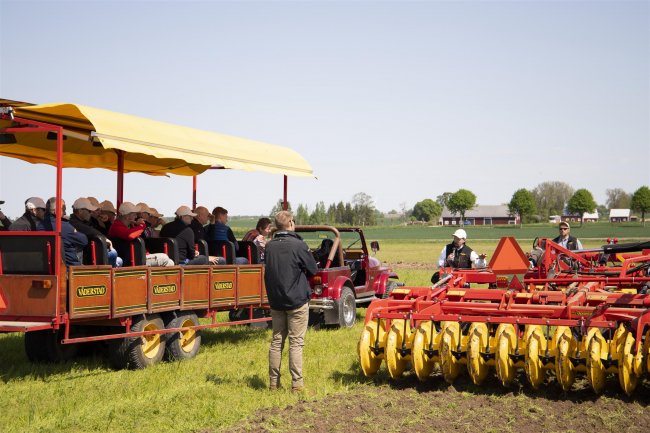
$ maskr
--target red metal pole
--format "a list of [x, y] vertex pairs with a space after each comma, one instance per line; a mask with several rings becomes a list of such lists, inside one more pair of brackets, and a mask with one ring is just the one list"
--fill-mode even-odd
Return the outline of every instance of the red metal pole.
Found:
[[123, 201], [124, 177], [124, 151], [120, 150], [115, 150], [118, 159], [117, 164], [117, 194], [116, 207], [118, 210]]
[[[62, 242], [61, 238], [62, 214], [62, 189], [63, 139], [63, 128], [59, 126], [56, 130], [57, 134], [57, 157], [56, 180], [56, 199], [55, 230], [56, 234], [55, 239], [55, 255], [54, 274], [58, 279], [61, 272], [61, 246]], [[57, 290], [56, 297], [56, 311], [57, 323], [60, 310], [59, 300], [61, 299], [60, 292], [62, 288], [60, 286], [59, 281], [57, 281], [56, 286]]]
[[283, 205], [282, 207], [284, 211], [288, 210], [287, 192], [288, 190], [288, 179], [287, 175], [284, 175], [284, 184], [283, 201]]
[[193, 210], [196, 209], [197, 203], [197, 177], [195, 174], [193, 177], [193, 184], [192, 203], [192, 208]]

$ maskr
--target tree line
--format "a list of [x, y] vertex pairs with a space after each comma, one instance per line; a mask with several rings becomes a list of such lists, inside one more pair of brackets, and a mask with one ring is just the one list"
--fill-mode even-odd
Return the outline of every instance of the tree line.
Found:
[[[331, 203], [327, 207], [323, 201], [318, 202], [311, 211], [307, 205], [299, 204], [294, 212], [289, 202], [288, 209], [293, 212], [295, 221], [297, 225], [316, 225], [320, 224], [339, 225], [362, 226], [376, 225], [378, 220], [381, 216], [381, 212], [376, 209], [372, 197], [365, 193], [361, 192], [354, 195], [351, 202], [345, 202]], [[272, 216], [282, 209], [282, 202], [281, 198], [271, 210], [270, 215]]]

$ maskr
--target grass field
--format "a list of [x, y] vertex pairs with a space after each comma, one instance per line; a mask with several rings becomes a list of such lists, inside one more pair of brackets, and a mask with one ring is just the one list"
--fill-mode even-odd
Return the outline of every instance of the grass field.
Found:
[[[260, 411], [299, 406], [306, 398], [320, 408], [330, 402], [375, 395], [375, 385], [388, 383], [385, 372], [372, 381], [360, 375], [356, 351], [361, 325], [359, 321], [353, 329], [308, 331], [304, 370], [308, 391], [305, 396], [296, 396], [285, 390], [274, 394], [267, 391], [267, 354], [270, 331], [253, 330], [247, 327], [222, 328], [204, 332], [201, 351], [195, 359], [182, 362], [165, 362], [141, 371], [114, 371], [98, 353], [60, 365], [30, 364], [25, 357], [22, 336], [18, 334], [0, 335], [0, 406], [0, 432], [118, 432], [165, 433], [213, 432], [247, 425], [258, 418]], [[367, 239], [379, 239], [382, 247], [376, 257], [392, 264], [402, 280], [411, 285], [427, 285], [440, 250], [450, 237], [450, 229], [416, 227], [399, 229], [368, 229]], [[478, 251], [492, 255], [499, 236], [513, 234], [496, 228], [471, 229], [469, 245]], [[648, 414], [638, 404], [627, 406], [614, 391], [618, 419], [629, 415]], [[499, 397], [502, 405], [534, 405], [539, 396], [506, 395]], [[635, 233], [628, 237], [650, 237], [649, 228], [616, 226], [608, 236], [624, 237], [619, 233]], [[600, 245], [606, 227], [595, 227], [593, 236], [584, 235], [586, 247]], [[289, 431], [281, 413], [269, 416], [270, 431]], [[520, 243], [528, 251], [533, 235], [553, 236], [555, 232], [548, 227], [548, 233], [537, 233], [532, 228]], [[289, 387], [286, 353], [283, 362], [284, 385]], [[480, 233], [500, 233], [489, 241]], [[358, 320], [362, 321], [365, 309], [358, 309]], [[440, 384], [426, 392], [440, 393]], [[259, 431], [256, 424], [251, 424], [250, 431]], [[424, 238], [421, 233], [441, 234]], [[305, 417], [317, 409], [308, 407]], [[407, 431], [417, 431], [417, 427], [403, 427]], [[293, 424], [291, 431], [302, 431]], [[399, 393], [388, 398], [401, 399]], [[409, 241], [412, 235], [418, 242]]]

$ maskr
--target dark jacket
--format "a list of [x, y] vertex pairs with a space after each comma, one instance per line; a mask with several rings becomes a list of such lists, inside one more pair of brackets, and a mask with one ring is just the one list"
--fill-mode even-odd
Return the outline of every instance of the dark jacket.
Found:
[[199, 221], [194, 218], [193, 217], [190, 227], [194, 233], [194, 237], [195, 241], [203, 240], [207, 240], [206, 237], [206, 229]]
[[8, 230], [13, 231], [29, 231], [44, 230], [45, 228], [43, 222], [39, 221], [29, 212], [25, 212], [22, 216], [12, 223]]
[[3, 217], [5, 218], [0, 219], [0, 224], [1, 222], [2, 226], [0, 226], [0, 231], [4, 230], [8, 230], [12, 223], [11, 222], [8, 217]]
[[210, 225], [208, 231], [207, 236], [208, 240], [229, 241], [233, 243], [236, 251], [238, 251], [239, 246], [232, 230], [228, 225], [218, 222]]
[[160, 232], [160, 237], [175, 238], [179, 253], [179, 264], [184, 264], [184, 261], [193, 259], [195, 254], [195, 244], [194, 233], [189, 225], [186, 225], [181, 219], [175, 219], [175, 220], [164, 225]]
[[83, 248], [88, 244], [88, 239], [86, 235], [76, 230], [68, 221], [62, 220], [61, 229], [61, 235], [63, 242], [63, 247], [66, 265], [70, 266], [73, 265], [82, 265], [82, 254]]
[[307, 278], [317, 273], [317, 265], [308, 247], [299, 235], [290, 231], [276, 232], [274, 239], [267, 243], [265, 255], [265, 281], [268, 298], [272, 309], [279, 310], [294, 310], [306, 304], [310, 300], [311, 290]]
[[[567, 249], [570, 250], [577, 250], [577, 238], [574, 237], [570, 235], [568, 236], [567, 245]], [[552, 240], [554, 242], [559, 244], [561, 241], [561, 236], [559, 236]]]
[[452, 243], [446, 246], [446, 258], [453, 252], [455, 252], [452, 267], [459, 269], [471, 269], [472, 265], [471, 254], [474, 251], [466, 245], [462, 245], [464, 246], [456, 251], [456, 246]]
[[97, 237], [101, 239], [106, 240], [106, 236], [98, 229], [94, 227], [90, 221], [84, 221], [77, 217], [77, 215], [73, 213], [70, 217], [69, 221], [72, 226], [78, 231], [84, 234], [89, 238], [93, 237]]

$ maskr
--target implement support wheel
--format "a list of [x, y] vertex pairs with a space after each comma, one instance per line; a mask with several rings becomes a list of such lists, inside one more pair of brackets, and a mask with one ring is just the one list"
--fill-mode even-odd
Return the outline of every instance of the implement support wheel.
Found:
[[482, 351], [489, 350], [489, 333], [487, 325], [484, 323], [474, 323], [470, 326], [468, 334], [469, 336], [469, 341], [467, 353], [467, 366], [469, 375], [475, 385], [479, 385], [484, 381], [487, 376], [489, 371], [489, 367], [486, 361], [481, 354]]
[[[433, 322], [429, 321], [422, 321], [419, 325], [413, 337], [412, 352], [411, 356], [414, 370], [418, 379], [423, 382], [431, 375], [436, 361], [439, 357], [438, 353], [439, 347], [439, 336], [434, 325], [432, 329]], [[430, 348], [434, 352], [433, 356], [428, 355]]]
[[368, 377], [373, 376], [378, 370], [384, 357], [383, 351], [376, 355], [373, 350], [376, 342], [381, 350], [386, 348], [386, 334], [383, 321], [380, 324], [380, 319], [375, 319], [368, 322], [363, 329], [358, 345], [358, 350], [361, 368], [364, 375]]

